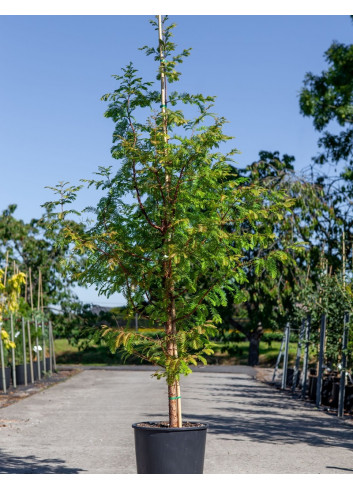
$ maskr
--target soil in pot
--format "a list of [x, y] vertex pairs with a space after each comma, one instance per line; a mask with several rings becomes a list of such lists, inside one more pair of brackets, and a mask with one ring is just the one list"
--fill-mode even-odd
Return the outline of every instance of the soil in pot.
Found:
[[[5, 367], [5, 377], [6, 389], [8, 389], [10, 385], [11, 375], [11, 368], [9, 367]], [[4, 390], [3, 381], [2, 370], [0, 367], [0, 390], [2, 391]]]
[[135, 445], [137, 469], [137, 473], [142, 474], [202, 474], [203, 470], [206, 440], [207, 424], [199, 423], [192, 423], [184, 422], [182, 428], [169, 428], [169, 424], [165, 422], [158, 422], [154, 423], [144, 422], [133, 424], [135, 439]]

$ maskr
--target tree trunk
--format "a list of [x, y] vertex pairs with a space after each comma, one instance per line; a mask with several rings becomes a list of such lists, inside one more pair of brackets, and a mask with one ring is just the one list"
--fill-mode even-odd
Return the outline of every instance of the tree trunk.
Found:
[[168, 386], [169, 409], [169, 426], [172, 427], [178, 427], [178, 411], [177, 392], [176, 385], [174, 382], [173, 384]]
[[260, 340], [263, 334], [263, 329], [260, 325], [255, 331], [251, 331], [247, 336], [249, 341], [249, 346], [248, 363], [251, 367], [252, 366], [258, 365], [259, 361], [259, 348]]
[[[175, 338], [176, 334], [176, 317], [174, 293], [174, 283], [172, 273], [172, 262], [170, 258], [168, 262], [164, 262], [164, 284], [166, 291], [166, 301], [168, 318], [166, 326], [166, 334], [172, 338], [168, 340], [167, 351], [169, 356], [175, 359], [178, 357], [178, 352]], [[158, 29], [160, 62], [161, 100], [161, 111], [163, 115], [163, 125], [164, 141], [167, 146], [168, 142], [168, 123], [166, 114], [167, 100], [166, 91], [167, 93], [167, 80], [165, 74], [165, 55], [163, 25], [162, 15], [158, 15]], [[168, 385], [169, 419], [169, 427], [182, 427], [179, 381], [175, 381], [172, 385]], [[171, 242], [170, 225], [170, 215], [171, 193], [171, 177], [172, 169], [167, 165], [165, 169], [165, 179], [166, 199], [165, 208], [166, 212], [164, 225], [167, 248], [166, 256], [170, 257], [169, 243]], [[164, 150], [165, 156], [167, 156], [167, 150]]]
[[261, 338], [263, 335], [263, 329], [260, 323], [258, 327], [254, 330], [249, 331], [244, 327], [237, 321], [232, 318], [229, 318], [228, 321], [231, 326], [245, 335], [249, 342], [248, 365], [253, 366], [257, 365], [259, 362], [259, 345]]

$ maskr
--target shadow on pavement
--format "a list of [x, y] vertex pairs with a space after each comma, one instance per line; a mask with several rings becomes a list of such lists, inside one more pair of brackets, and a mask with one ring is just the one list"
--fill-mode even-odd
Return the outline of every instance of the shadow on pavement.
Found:
[[33, 456], [16, 457], [16, 456], [8, 454], [0, 450], [0, 474], [77, 474], [85, 471], [83, 469], [67, 467], [64, 460], [58, 459], [43, 459]]
[[240, 416], [235, 413], [231, 415], [231, 409], [216, 415], [193, 415], [186, 413], [184, 415], [185, 420], [192, 421], [205, 422], [209, 424], [208, 432], [211, 434], [224, 435], [226, 440], [233, 439], [240, 442], [244, 439], [260, 443], [289, 445], [287, 444], [305, 444], [315, 447], [339, 447], [351, 450], [353, 449], [352, 431], [351, 427], [345, 427], [339, 426], [331, 420], [326, 420], [312, 416], [307, 417], [297, 416], [289, 418], [282, 417], [281, 413], [263, 416], [254, 416], [254, 412], [243, 410]]
[[[284, 445], [303, 444], [315, 447], [339, 447], [353, 451], [353, 427], [316, 411], [314, 407], [305, 406], [299, 401], [291, 398], [278, 391], [258, 382], [246, 381], [241, 384], [235, 375], [222, 384], [210, 378], [210, 383], [206, 386], [198, 383], [196, 378], [192, 386], [184, 390], [189, 400], [196, 400], [199, 406], [199, 414], [190, 414], [184, 410], [183, 417], [185, 421], [205, 422], [209, 424], [208, 434], [212, 435], [217, 434], [219, 439], [232, 440], [239, 442], [248, 441], [260, 443]], [[341, 470], [351, 470], [342, 468]]]

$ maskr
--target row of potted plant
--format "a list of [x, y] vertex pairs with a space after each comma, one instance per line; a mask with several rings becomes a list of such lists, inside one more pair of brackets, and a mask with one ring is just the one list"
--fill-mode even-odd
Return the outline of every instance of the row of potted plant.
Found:
[[6, 391], [9, 387], [11, 382], [15, 388], [19, 385], [26, 385], [36, 381], [55, 369], [55, 356], [53, 338], [51, 323], [38, 316], [33, 320], [12, 316], [2, 322], [0, 347], [2, 354], [0, 369], [0, 390]]

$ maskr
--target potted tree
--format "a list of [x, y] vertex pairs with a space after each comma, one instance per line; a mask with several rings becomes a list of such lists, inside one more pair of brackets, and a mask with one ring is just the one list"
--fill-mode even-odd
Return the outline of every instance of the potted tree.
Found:
[[[274, 277], [278, 260], [286, 261], [287, 255], [284, 249], [268, 250], [276, 239], [271, 222], [284, 216], [292, 204], [282, 191], [269, 190], [258, 185], [247, 184], [245, 178], [236, 178], [230, 164], [236, 149], [224, 154], [217, 149], [232, 138], [223, 133], [224, 119], [209, 112], [216, 98], [173, 91], [167, 94], [167, 83], [178, 82], [180, 75], [176, 68], [189, 54], [189, 49], [175, 55], [175, 44], [171, 41], [174, 24], [168, 24], [167, 17], [158, 17], [150, 22], [158, 32], [158, 47], [143, 47], [147, 55], [152, 55], [157, 63], [157, 90], [153, 82], [144, 81], [131, 62], [114, 77], [118, 83], [117, 89], [101, 98], [109, 104], [105, 116], [114, 121], [112, 156], [119, 161], [119, 169], [99, 167], [98, 178], [84, 182], [105, 193], [94, 210], [95, 221], [85, 229], [75, 230], [68, 224], [65, 229], [65, 239], [74, 244], [75, 252], [86, 256], [86, 268], [79, 278], [86, 283], [95, 285], [101, 294], [108, 295], [120, 290], [126, 298], [128, 314], [152, 321], [164, 331], [156, 338], [127, 329], [103, 327], [103, 338], [113, 351], [120, 348], [155, 365], [157, 369], [155, 376], [166, 380], [169, 419], [158, 423], [142, 422], [133, 425], [136, 445], [137, 469], [138, 473], [202, 473], [207, 425], [203, 423], [182, 422], [180, 377], [191, 373], [191, 366], [206, 362], [206, 356], [212, 354], [210, 339], [221, 320], [216, 307], [226, 303], [226, 291], [231, 292], [232, 300], [240, 301], [245, 297], [239, 285], [246, 281], [246, 270], [252, 266], [259, 275], [267, 269]], [[69, 211], [64, 205], [73, 201], [79, 188], [60, 183], [57, 187], [50, 187], [59, 196], [58, 200], [44, 204], [52, 216], [56, 205], [60, 207], [59, 217], [63, 220]], [[247, 262], [244, 251], [258, 246], [259, 254]], [[266, 258], [260, 251], [266, 249]]]
[[24, 273], [15, 270], [11, 277], [7, 277], [7, 262], [6, 264], [5, 270], [0, 269], [0, 363], [0, 389], [6, 391], [10, 384], [11, 373], [11, 369], [5, 363], [5, 358], [4, 349], [7, 350], [14, 349], [16, 345], [11, 339], [9, 334], [4, 327], [5, 315], [14, 313], [18, 310], [18, 306], [21, 286], [24, 282]]
[[7, 364], [7, 360], [5, 364], [5, 357], [4, 350], [10, 350], [16, 346], [11, 341], [9, 335], [5, 329], [4, 329], [2, 323], [0, 326], [0, 354], [1, 358], [0, 373], [0, 390], [6, 391], [9, 388], [11, 379], [11, 368]]

